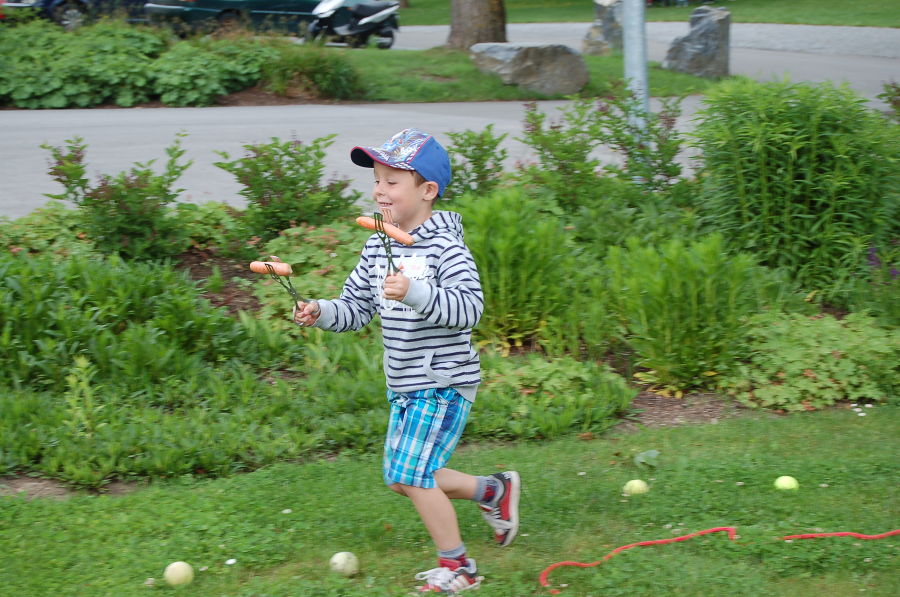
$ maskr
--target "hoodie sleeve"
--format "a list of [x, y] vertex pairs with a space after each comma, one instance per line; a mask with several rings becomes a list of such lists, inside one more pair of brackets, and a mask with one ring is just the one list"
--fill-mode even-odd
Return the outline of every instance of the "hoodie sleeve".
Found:
[[369, 281], [368, 266], [368, 260], [364, 252], [359, 262], [345, 282], [340, 296], [336, 299], [317, 301], [321, 312], [319, 317], [314, 326], [323, 329], [336, 332], [342, 332], [360, 329], [369, 323], [374, 315], [376, 308]]
[[451, 329], [471, 329], [478, 323], [483, 312], [484, 300], [476, 265], [467, 247], [460, 240], [447, 245], [441, 253], [436, 270], [436, 286], [422, 280], [412, 280], [406, 296], [402, 302], [424, 316], [426, 320], [436, 325]]

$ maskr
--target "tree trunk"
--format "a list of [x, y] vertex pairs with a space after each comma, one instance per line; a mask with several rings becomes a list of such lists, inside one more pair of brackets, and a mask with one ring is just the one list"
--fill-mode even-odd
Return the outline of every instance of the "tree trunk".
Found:
[[451, 28], [447, 43], [448, 47], [456, 49], [467, 50], [473, 44], [484, 42], [506, 42], [506, 18], [503, 0], [452, 0], [451, 17]]
[[400, 4], [400, 8], [409, 8], [409, 0], [399, 0]]

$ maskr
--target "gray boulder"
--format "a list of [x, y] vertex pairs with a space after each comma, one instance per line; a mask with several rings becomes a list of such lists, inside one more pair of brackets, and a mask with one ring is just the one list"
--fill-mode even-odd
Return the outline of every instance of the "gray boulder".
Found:
[[690, 30], [688, 35], [677, 38], [672, 42], [662, 66], [667, 69], [709, 78], [721, 78], [729, 75], [730, 39], [730, 13], [727, 9], [707, 6], [701, 6], [692, 12], [690, 20]]
[[589, 79], [589, 74], [583, 58], [580, 53], [563, 44], [493, 43], [478, 43], [470, 47], [470, 54], [475, 65], [482, 72], [499, 76], [504, 84], [514, 84], [528, 90], [547, 95], [566, 94], [576, 93], [586, 85]]
[[623, 50], [622, 24], [622, 0], [594, 0], [595, 8], [595, 19], [588, 31], [582, 43], [582, 53], [586, 55], [608, 55], [614, 50]]

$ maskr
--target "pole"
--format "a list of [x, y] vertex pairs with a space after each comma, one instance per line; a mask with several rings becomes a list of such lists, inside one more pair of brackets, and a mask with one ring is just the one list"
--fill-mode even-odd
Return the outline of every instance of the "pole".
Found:
[[[647, 58], [645, 26], [645, 0], [623, 0], [623, 35], [624, 67], [628, 88], [634, 96], [638, 106], [644, 114], [649, 113]], [[637, 118], [635, 123], [643, 130], [645, 124], [642, 118]]]

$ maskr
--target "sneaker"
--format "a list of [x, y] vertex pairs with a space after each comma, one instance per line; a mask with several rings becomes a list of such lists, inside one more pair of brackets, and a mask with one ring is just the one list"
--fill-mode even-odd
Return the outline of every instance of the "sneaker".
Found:
[[519, 524], [519, 517], [518, 510], [520, 491], [520, 475], [514, 471], [492, 474], [500, 483], [502, 488], [499, 498], [494, 501], [492, 505], [488, 504], [479, 504], [484, 519], [494, 530], [496, 542], [503, 547], [510, 545], [517, 535]]
[[453, 595], [466, 590], [478, 588], [484, 578], [478, 575], [475, 561], [469, 557], [467, 566], [454, 569], [446, 567], [440, 567], [416, 574], [416, 580], [425, 581], [425, 584], [416, 588], [416, 593], [440, 593], [446, 595]]

